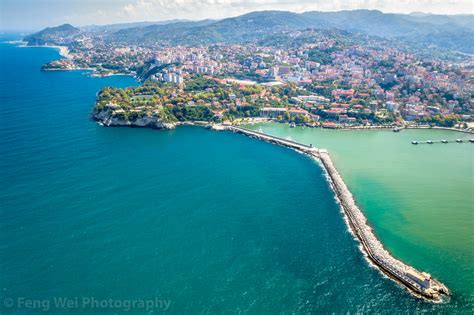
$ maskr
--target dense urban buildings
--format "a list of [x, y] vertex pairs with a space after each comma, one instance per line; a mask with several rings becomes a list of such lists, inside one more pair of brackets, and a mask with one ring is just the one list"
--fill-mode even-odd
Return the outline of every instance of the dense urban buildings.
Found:
[[112, 113], [119, 115], [129, 114], [131, 109], [146, 116], [160, 107], [166, 107], [172, 112], [172, 106], [195, 106], [213, 114], [203, 117], [209, 120], [228, 120], [234, 122], [243, 117], [259, 117], [329, 128], [375, 125], [434, 125], [467, 129], [473, 113], [472, 96], [474, 89], [472, 78], [474, 72], [472, 56], [441, 50], [430, 52], [429, 47], [409, 45], [403, 42], [341, 31], [312, 29], [284, 31], [245, 42], [232, 42], [201, 44], [184, 44], [160, 40], [137, 43], [129, 38], [98, 32], [84, 32], [69, 25], [64, 25], [54, 29], [49, 29], [26, 38], [29, 44], [50, 43], [65, 45], [69, 50], [64, 58], [45, 65], [43, 70], [93, 69], [92, 75], [130, 74], [152, 87], [148, 92], [127, 91], [132, 102], [125, 100], [109, 99], [111, 107], [118, 106]]

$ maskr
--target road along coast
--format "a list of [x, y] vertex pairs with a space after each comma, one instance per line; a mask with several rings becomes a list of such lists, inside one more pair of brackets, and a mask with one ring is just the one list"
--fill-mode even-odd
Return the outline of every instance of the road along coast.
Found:
[[395, 258], [384, 248], [382, 243], [377, 239], [365, 216], [356, 204], [352, 195], [335, 167], [327, 150], [320, 149], [290, 140], [277, 137], [240, 127], [229, 125], [215, 125], [210, 127], [215, 130], [226, 130], [241, 134], [267, 142], [287, 147], [308, 155], [319, 161], [327, 173], [331, 186], [335, 193], [352, 231], [362, 245], [363, 250], [367, 254], [367, 258], [381, 271], [389, 277], [406, 287], [410, 292], [416, 296], [435, 302], [441, 302], [443, 297], [450, 294], [448, 288], [439, 281], [433, 278], [428, 273], [419, 271]]

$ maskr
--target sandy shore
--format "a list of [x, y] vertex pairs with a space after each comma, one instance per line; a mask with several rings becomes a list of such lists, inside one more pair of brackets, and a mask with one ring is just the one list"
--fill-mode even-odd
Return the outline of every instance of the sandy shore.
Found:
[[69, 51], [69, 49], [65, 46], [47, 45], [43, 45], [45, 46], [27, 46], [30, 47], [40, 47], [53, 48], [58, 50], [60, 55], [65, 58], [67, 59], [71, 59], [73, 58]]
[[72, 59], [73, 57], [69, 50], [66, 46], [52, 45], [27, 46], [27, 42], [20, 40], [17, 41], [11, 41], [7, 42], [7, 43], [19, 46], [19, 47], [38, 48], [53, 48], [58, 50], [60, 55], [65, 58], [68, 59]]

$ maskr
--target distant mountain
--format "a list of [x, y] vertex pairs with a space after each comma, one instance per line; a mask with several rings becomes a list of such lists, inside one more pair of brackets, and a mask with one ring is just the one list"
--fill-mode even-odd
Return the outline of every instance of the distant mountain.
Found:
[[[206, 26], [215, 22], [215, 20], [203, 20], [201, 21], [191, 21], [162, 24], [156, 24], [143, 27], [139, 27], [123, 29], [109, 34], [108, 40], [124, 42], [136, 44], [145, 44], [160, 41], [169, 41], [175, 43], [180, 41], [175, 40], [181, 38], [185, 39], [189, 30], [196, 30], [203, 26]], [[204, 41], [204, 36], [202, 36], [200, 41]], [[186, 43], [190, 45], [190, 42]]]
[[453, 16], [426, 14], [388, 14], [375, 10], [356, 10], [352, 11], [326, 12], [312, 11], [299, 14], [285, 11], [258, 11], [231, 18], [215, 21], [207, 20], [196, 22], [181, 22], [162, 25], [153, 25], [145, 27], [130, 28], [116, 32], [109, 37], [114, 40], [132, 41], [136, 43], [144, 43], [162, 41], [174, 44], [207, 44], [220, 42], [227, 43], [236, 43], [250, 41], [286, 30], [295, 30], [309, 28], [332, 29], [334, 28], [355, 33], [362, 33], [387, 38], [395, 38], [418, 44], [431, 44], [453, 50], [457, 50], [468, 53], [474, 53], [474, 20], [472, 15], [457, 15]]
[[429, 23], [437, 25], [442, 25], [452, 23], [456, 24], [459, 26], [466, 27], [474, 29], [474, 19], [473, 15], [467, 15], [469, 14], [461, 15], [442, 15], [428, 14], [415, 12], [407, 15], [400, 15], [407, 19], [410, 19], [417, 22], [422, 22]]
[[30, 46], [41, 45], [66, 45], [71, 42], [72, 42], [74, 38], [82, 33], [81, 30], [69, 24], [65, 24], [55, 27], [47, 28], [41, 31], [25, 37], [24, 39]]
[[259, 39], [272, 33], [277, 33], [283, 30], [300, 29], [306, 28], [309, 24], [302, 16], [296, 13], [280, 11], [264, 11], [260, 12], [253, 12], [236, 17], [219, 20], [206, 20], [195, 22], [186, 22], [172, 23], [164, 25], [153, 25], [146, 27], [130, 28], [116, 32], [109, 37], [110, 40], [125, 41], [137, 43], [150, 43], [160, 41], [168, 42], [172, 44], [193, 45], [219, 43], [239, 43]]
[[474, 53], [474, 20], [472, 15], [457, 15], [453, 16], [441, 15], [422, 15], [386, 14], [376, 10], [357, 10], [353, 11], [325, 12], [319, 12], [315, 11], [302, 13], [305, 18], [311, 20], [311, 25], [318, 25], [321, 27], [331, 27], [354, 32], [361, 32], [369, 35], [373, 35], [388, 38], [395, 38], [415, 43], [433, 44], [445, 48], [453, 50], [457, 50], [469, 53]]
[[[84, 29], [104, 34], [103, 39], [128, 44], [145, 45], [149, 44], [194, 45], [220, 43], [243, 43], [251, 41], [258, 41], [273, 35], [280, 34], [284, 31], [300, 30], [310, 28], [329, 30], [336, 29], [343, 31], [400, 40], [414, 44], [434, 45], [455, 51], [474, 54], [474, 20], [473, 15], [442, 15], [414, 13], [410, 14], [388, 14], [375, 10], [356, 10], [352, 11], [326, 12], [315, 11], [300, 13], [296, 13], [284, 11], [260, 11], [248, 13], [240, 16], [219, 20], [148, 22], [110, 25], [104, 26], [92, 26]], [[25, 38], [31, 46], [49, 42], [66, 42], [78, 35], [82, 31], [68, 24], [53, 28], [48, 28]]]
[[278, 11], [263, 11], [259, 12], [254, 12], [231, 18], [224, 19], [186, 32], [186, 36], [192, 36], [198, 40], [201, 35], [206, 42], [211, 42], [216, 40], [224, 42], [241, 42], [260, 38], [271, 33], [277, 33], [283, 30], [301, 29], [308, 28], [309, 22], [304, 17], [297, 13]]
[[188, 22], [188, 20], [174, 19], [173, 20], [159, 21], [155, 22], [151, 22], [147, 21], [143, 22], [121, 23], [117, 24], [99, 25], [92, 25], [84, 26], [80, 27], [81, 30], [91, 32], [111, 32], [120, 30], [125, 29], [141, 27], [145, 27], [153, 25], [162, 25], [174, 23], [184, 22]]

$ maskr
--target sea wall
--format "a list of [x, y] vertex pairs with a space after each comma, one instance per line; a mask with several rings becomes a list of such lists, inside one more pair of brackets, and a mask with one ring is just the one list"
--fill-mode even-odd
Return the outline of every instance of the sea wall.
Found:
[[238, 133], [267, 142], [287, 147], [308, 155], [319, 160], [327, 173], [332, 187], [341, 205], [350, 227], [354, 234], [361, 243], [364, 250], [371, 262], [380, 270], [392, 279], [405, 286], [414, 295], [438, 302], [442, 300], [442, 296], [450, 294], [447, 287], [427, 273], [421, 272], [393, 257], [388, 251], [384, 249], [383, 245], [377, 238], [369, 225], [365, 216], [356, 204], [355, 200], [333, 163], [328, 151], [323, 149], [319, 149], [289, 140], [240, 127], [228, 125], [219, 125], [215, 130], [227, 130]]
[[318, 149], [311, 145], [307, 145], [296, 142], [291, 140], [269, 135], [264, 133], [232, 125], [212, 125], [211, 128], [217, 130], [228, 130], [236, 133], [240, 133], [252, 138], [255, 138], [267, 142], [283, 146], [294, 149], [306, 154], [317, 154]]
[[361, 243], [370, 260], [383, 272], [391, 278], [406, 286], [411, 292], [428, 299], [436, 301], [440, 301], [443, 294], [449, 294], [449, 290], [440, 282], [424, 272], [421, 272], [393, 257], [388, 251], [384, 249], [383, 245], [377, 238], [369, 225], [365, 216], [356, 204], [353, 197], [342, 178], [335, 167], [329, 154], [326, 150], [319, 150], [318, 154], [319, 158], [328, 174], [333, 188], [350, 225], [352, 230]]

